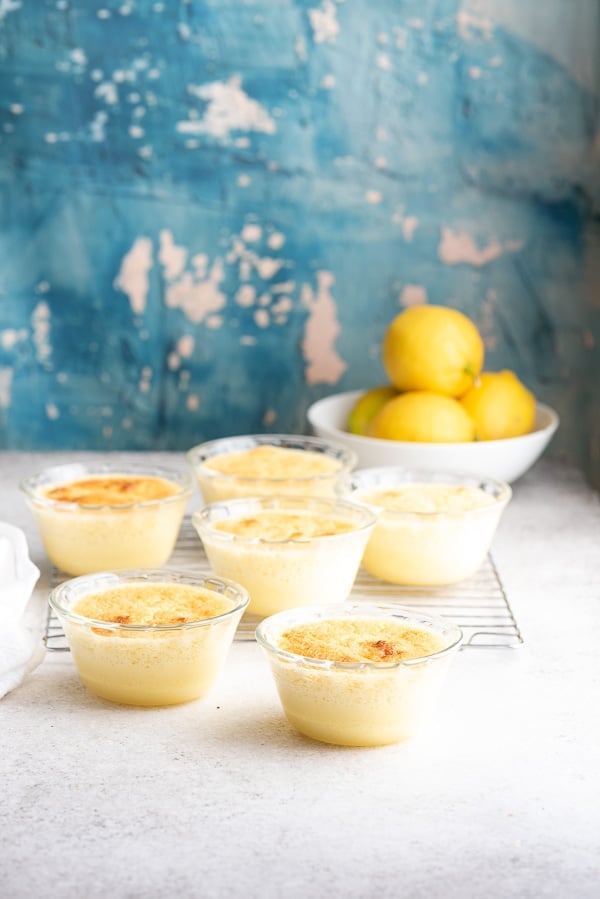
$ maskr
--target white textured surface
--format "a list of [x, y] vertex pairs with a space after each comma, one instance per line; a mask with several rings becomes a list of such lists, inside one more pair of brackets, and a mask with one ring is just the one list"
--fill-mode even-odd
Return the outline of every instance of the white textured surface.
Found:
[[[0, 701], [0, 889], [3, 899], [126, 897], [325, 897], [450, 897], [597, 897], [600, 820], [600, 716], [598, 712], [600, 623], [600, 502], [575, 471], [542, 461], [518, 484], [493, 546], [496, 561], [527, 644], [518, 650], [467, 650], [459, 654], [447, 683], [440, 715], [428, 732], [412, 743], [378, 749], [341, 749], [313, 743], [294, 735], [283, 719], [266, 664], [255, 644], [235, 643], [220, 681], [207, 700], [172, 709], [140, 710], [112, 706], [88, 695], [78, 681], [69, 655], [51, 655], [23, 686]], [[32, 522], [16, 487], [19, 477], [41, 466], [48, 456], [0, 453], [0, 517], [26, 528], [33, 560], [47, 571]]]

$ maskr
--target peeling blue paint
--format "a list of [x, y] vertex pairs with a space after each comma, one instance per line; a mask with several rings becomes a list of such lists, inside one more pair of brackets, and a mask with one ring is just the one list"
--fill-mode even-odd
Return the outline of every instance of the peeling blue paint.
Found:
[[[431, 302], [456, 306], [475, 318], [487, 339], [487, 368], [512, 367], [540, 397], [558, 408], [564, 422], [552, 448], [600, 471], [600, 359], [598, 112], [598, 90], [574, 77], [557, 55], [527, 41], [504, 15], [493, 21], [494, 0], [485, 0], [486, 18], [467, 0], [423, 0], [231, 2], [42, 2], [0, 5], [0, 447], [180, 448], [225, 433], [304, 430], [307, 405], [324, 394], [378, 383], [384, 376], [377, 351], [386, 325], [415, 288]], [[307, 382], [307, 291], [316, 297], [320, 272], [332, 273], [332, 311], [342, 330], [325, 345], [320, 378]], [[140, 239], [148, 241], [147, 283], [118, 278], [125, 260]], [[161, 235], [167, 232], [185, 263], [181, 270], [160, 261]], [[549, 8], [557, 31], [567, 28], [570, 6]], [[261, 228], [256, 240], [241, 239], [248, 224]], [[515, 15], [528, 16], [537, 0], [525, 0]], [[192, 339], [190, 356], [178, 353], [181, 337]], [[588, 4], [589, 28], [598, 25], [598, 13]]]

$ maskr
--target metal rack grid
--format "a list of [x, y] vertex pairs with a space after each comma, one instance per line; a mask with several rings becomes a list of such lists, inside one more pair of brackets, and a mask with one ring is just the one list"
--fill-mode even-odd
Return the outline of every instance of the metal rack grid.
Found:
[[[426, 613], [441, 615], [452, 620], [460, 626], [463, 632], [463, 648], [513, 648], [523, 644], [523, 639], [509, 603], [493, 558], [488, 556], [479, 571], [470, 579], [455, 585], [437, 588], [423, 587], [403, 587], [376, 580], [361, 568], [349, 598], [355, 601], [397, 601], [404, 605]], [[189, 519], [185, 518], [172, 556], [166, 568], [193, 574], [209, 574], [211, 570], [201, 543]], [[47, 649], [54, 651], [68, 651], [68, 645], [59, 621], [49, 608], [44, 638]], [[235, 639], [243, 641], [254, 640], [254, 631], [261, 618], [246, 613], [238, 627]], [[55, 568], [52, 573], [52, 587], [57, 585], [69, 577]]]

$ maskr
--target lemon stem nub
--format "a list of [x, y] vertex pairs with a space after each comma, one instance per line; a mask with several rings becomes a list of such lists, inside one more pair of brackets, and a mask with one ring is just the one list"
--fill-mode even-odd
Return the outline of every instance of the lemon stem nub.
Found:
[[477, 387], [481, 384], [480, 380], [479, 375], [470, 363], [464, 368], [465, 373], [469, 375], [473, 380], [473, 385]]

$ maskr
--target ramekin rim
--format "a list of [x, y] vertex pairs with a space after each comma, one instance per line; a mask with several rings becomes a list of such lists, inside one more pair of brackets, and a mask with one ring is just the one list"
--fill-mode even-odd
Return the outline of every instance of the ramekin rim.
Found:
[[[124, 631], [129, 633], [158, 632], [176, 632], [210, 625], [230, 617], [239, 612], [244, 613], [250, 601], [250, 596], [247, 589], [234, 580], [216, 575], [189, 575], [166, 569], [127, 568], [129, 569], [112, 569], [79, 576], [66, 580], [52, 589], [48, 598], [49, 605], [58, 614], [73, 622], [92, 628], [96, 627], [115, 631]], [[174, 583], [194, 581], [203, 581], [203, 584], [196, 584], [201, 588], [205, 587], [205, 582], [212, 581], [228, 587], [234, 587], [241, 599], [235, 606], [217, 615], [194, 621], [168, 625], [136, 624], [126, 624], [97, 619], [78, 614], [60, 604], [57, 598], [64, 589], [78, 582], [99, 577], [104, 575], [114, 575], [121, 584], [121, 578], [127, 577], [143, 579], [145, 577], [159, 575], [154, 583], [167, 582], [172, 578]], [[179, 577], [183, 580], [178, 582], [175, 577]], [[149, 578], [148, 583], [153, 582]]]
[[[195, 487], [192, 474], [188, 470], [159, 465], [145, 465], [141, 463], [128, 463], [123, 466], [119, 466], [112, 463], [102, 462], [97, 463], [75, 462], [48, 466], [20, 481], [19, 488], [29, 502], [35, 506], [70, 511], [79, 510], [96, 512], [101, 510], [126, 511], [157, 506], [188, 498], [193, 494]], [[85, 471], [81, 477], [107, 474], [131, 474], [135, 476], [161, 477], [166, 480], [172, 480], [179, 488], [177, 492], [168, 496], [158, 499], [144, 500], [121, 504], [104, 503], [100, 504], [91, 504], [53, 500], [36, 493], [33, 485], [35, 481], [50, 472], [68, 468], [80, 465]], [[63, 483], [68, 483], [77, 478], [66, 478]]]
[[[292, 481], [300, 484], [304, 482], [326, 480], [343, 475], [355, 468], [358, 461], [358, 456], [356, 452], [342, 443], [317, 436], [297, 434], [278, 434], [247, 434], [218, 438], [195, 445], [186, 451], [186, 459], [195, 474], [201, 472], [203, 477], [210, 479], [218, 478], [227, 481], [235, 481], [243, 484], [262, 483], [266, 482], [273, 484], [281, 482]], [[194, 457], [203, 446], [209, 448], [228, 441], [239, 440], [256, 440], [258, 445], [278, 445], [272, 441], [283, 440], [299, 440], [315, 447], [331, 448], [342, 457], [340, 469], [311, 475], [274, 478], [270, 477], [242, 476], [237, 474], [227, 473], [206, 467], [203, 461], [199, 462]], [[294, 447], [283, 447], [293, 449]]]
[[[442, 616], [429, 615], [421, 615], [409, 607], [391, 603], [366, 603], [360, 602], [352, 603], [346, 602], [321, 606], [306, 607], [278, 612], [262, 620], [256, 627], [255, 636], [257, 643], [267, 652], [288, 662], [327, 671], [363, 671], [367, 670], [388, 671], [418, 665], [441, 657], [460, 647], [464, 637], [462, 629], [457, 623]], [[369, 617], [369, 610], [375, 608], [381, 609], [388, 608], [406, 614], [406, 618], [418, 619], [423, 622], [428, 622], [453, 629], [457, 635], [455, 639], [442, 649], [416, 658], [387, 662], [341, 662], [333, 660], [319, 659], [301, 655], [284, 650], [271, 643], [265, 635], [265, 630], [271, 620], [277, 617], [314, 609], [320, 612], [333, 614], [322, 615], [318, 620], [334, 619], [336, 611], [346, 611], [350, 609], [365, 610], [364, 617]]]
[[[229, 542], [234, 542], [249, 545], [279, 546], [288, 545], [303, 545], [320, 540], [330, 540], [341, 539], [374, 527], [378, 516], [370, 507], [341, 498], [316, 496], [300, 497], [293, 495], [275, 495], [244, 497], [214, 501], [193, 512], [191, 516], [192, 523], [202, 539], [202, 530], [209, 531], [211, 536]], [[285, 538], [277, 540], [271, 540], [260, 537], [246, 537], [212, 527], [209, 523], [201, 519], [216, 508], [243, 505], [250, 502], [259, 502], [266, 505], [283, 501], [288, 504], [301, 506], [303, 500], [307, 500], [326, 504], [332, 507], [331, 514], [335, 514], [335, 507], [345, 507], [360, 513], [366, 512], [369, 516], [369, 520], [357, 525], [350, 530], [328, 535], [322, 535], [304, 538]], [[274, 511], [278, 511], [276, 505]]]
[[[396, 471], [427, 478], [432, 476], [449, 478], [448, 482], [440, 480], [425, 480], [425, 483], [450, 484], [457, 484], [462, 480], [474, 480], [482, 484], [490, 485], [498, 490], [498, 495], [485, 493], [494, 501], [484, 506], [473, 506], [458, 510], [439, 510], [433, 511], [411, 510], [399, 510], [367, 503], [361, 499], [349, 500], [357, 503], [364, 502], [369, 508], [376, 509], [388, 516], [415, 516], [429, 519], [442, 516], [449, 517], [483, 513], [497, 507], [505, 507], [512, 498], [513, 492], [511, 485], [507, 482], [490, 476], [481, 476], [475, 472], [458, 472], [411, 468], [400, 466], [374, 466], [347, 473], [340, 486], [340, 495], [351, 497], [357, 490], [342, 494], [344, 487], [354, 478], [360, 479], [361, 475], [382, 472]], [[420, 483], [417, 481], [407, 481], [406, 483]]]

